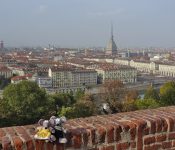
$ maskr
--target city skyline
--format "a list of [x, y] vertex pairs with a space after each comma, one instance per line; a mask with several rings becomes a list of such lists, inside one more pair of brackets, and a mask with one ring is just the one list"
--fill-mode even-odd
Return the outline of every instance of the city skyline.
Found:
[[146, 0], [142, 1], [136, 0], [131, 1], [127, 0], [122, 1], [120, 0], [93, 0], [93, 2], [88, 0], [54, 0], [50, 1], [44, 0], [33, 1], [35, 0], [27, 1], [18, 0], [14, 1], [7, 0], [5, 1], [1, 1], [0, 10], [0, 16], [1, 20], [0, 29], [0, 40], [4, 41], [5, 46], [48, 46], [48, 44], [63, 47], [106, 47], [107, 44], [110, 38], [110, 25], [112, 20], [114, 28], [114, 38], [116, 43], [119, 48], [126, 47], [175, 47], [174, 37], [175, 33], [173, 29], [175, 25], [175, 11], [173, 7], [175, 3], [175, 1], [171, 0], [167, 1], [163, 0]]

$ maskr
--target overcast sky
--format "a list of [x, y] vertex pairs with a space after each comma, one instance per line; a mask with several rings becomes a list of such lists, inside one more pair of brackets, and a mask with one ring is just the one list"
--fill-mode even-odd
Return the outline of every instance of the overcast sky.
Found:
[[5, 46], [46, 46], [49, 44], [53, 44], [62, 47], [87, 47], [96, 46], [94, 47], [102, 46], [102, 47], [106, 46], [110, 36], [110, 27], [111, 21], [113, 22], [114, 32], [114, 38], [119, 48], [122, 47], [148, 47], [152, 46], [159, 47], [175, 47], [175, 0], [0, 0], [0, 40], [4, 40]]

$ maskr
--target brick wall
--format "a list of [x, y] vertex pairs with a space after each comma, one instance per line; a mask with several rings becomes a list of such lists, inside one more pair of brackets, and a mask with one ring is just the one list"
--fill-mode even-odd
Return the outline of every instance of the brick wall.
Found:
[[31, 150], [35, 149], [40, 150], [75, 150], [73, 149], [82, 150], [140, 150], [157, 150], [162, 149], [171, 150], [175, 150], [175, 106], [170, 107], [164, 107], [156, 109], [150, 110], [146, 110], [116, 114], [77, 119], [70, 120], [65, 124], [65, 128], [67, 128], [68, 132], [67, 136], [68, 142], [66, 145], [57, 144], [53, 145], [52, 143], [46, 143], [42, 141], [38, 141], [33, 139], [33, 135], [35, 134], [35, 129], [36, 125], [21, 126], [2, 128], [0, 128], [0, 149], [9, 150], [13, 149], [22, 150]]

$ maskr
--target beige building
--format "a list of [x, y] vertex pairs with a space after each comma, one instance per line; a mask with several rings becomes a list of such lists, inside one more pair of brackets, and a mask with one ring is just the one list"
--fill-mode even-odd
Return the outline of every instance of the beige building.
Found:
[[12, 66], [8, 67], [12, 70], [12, 73], [17, 75], [20, 76], [24, 76], [26, 72], [24, 71], [24, 67], [20, 67], [15, 65], [16, 66]]
[[[155, 74], [158, 73], [158, 68], [159, 68], [157, 63], [148, 61], [137, 61], [133, 60], [129, 61], [128, 59], [128, 65], [137, 69], [138, 71], [147, 73], [151, 73]], [[126, 62], [122, 61], [120, 63], [122, 62], [123, 64]]]
[[75, 92], [79, 89], [85, 89], [85, 87], [98, 84], [97, 83], [97, 72], [95, 70], [91, 70], [76, 68], [57, 68], [59, 67], [55, 68], [49, 68], [49, 77], [53, 78], [52, 79], [52, 87], [57, 89], [59, 93], [60, 92], [67, 92], [67, 93], [71, 91]]
[[7, 79], [7, 78], [11, 78], [13, 76], [12, 72], [13, 71], [8, 68], [9, 67], [4, 66], [0, 66], [0, 77], [3, 77]]
[[114, 64], [117, 64], [130, 66], [130, 60], [128, 59], [123, 59], [119, 58], [121, 59], [117, 58], [115, 59], [114, 60]]
[[159, 67], [159, 74], [163, 76], [174, 77], [175, 77], [175, 65], [171, 64], [164, 64], [166, 63], [162, 64], [164, 63], [161, 64], [160, 62]]
[[103, 83], [106, 80], [112, 79], [116, 80], [120, 80], [124, 83], [133, 83], [137, 82], [137, 70], [134, 68], [128, 66], [118, 65], [108, 64], [104, 64], [95, 69], [97, 71], [98, 75], [102, 80]]
[[130, 66], [133, 67], [142, 72], [150, 73], [150, 62], [142, 61], [137, 61], [131, 60], [130, 62]]

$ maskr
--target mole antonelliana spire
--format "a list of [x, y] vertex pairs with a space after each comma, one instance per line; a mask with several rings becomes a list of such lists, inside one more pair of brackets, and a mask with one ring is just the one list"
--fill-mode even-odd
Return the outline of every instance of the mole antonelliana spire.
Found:
[[113, 31], [113, 25], [111, 22], [111, 37], [107, 45], [106, 50], [106, 54], [109, 55], [116, 55], [117, 53], [117, 48], [116, 44], [114, 40]]

